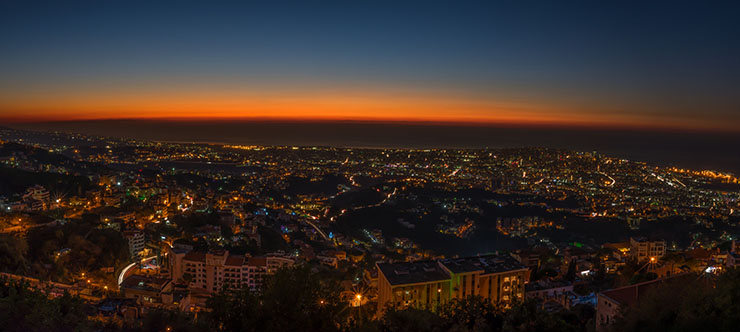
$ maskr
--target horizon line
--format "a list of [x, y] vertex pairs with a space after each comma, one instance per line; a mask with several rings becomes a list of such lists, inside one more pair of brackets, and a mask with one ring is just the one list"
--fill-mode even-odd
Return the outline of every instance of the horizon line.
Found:
[[7, 125], [33, 125], [72, 123], [114, 122], [152, 122], [185, 123], [200, 122], [208, 124], [242, 122], [247, 123], [300, 123], [390, 125], [429, 126], [460, 127], [469, 127], [555, 129], [588, 129], [597, 130], [601, 129], [633, 131], [639, 131], [652, 130], [666, 132], [740, 134], [740, 128], [719, 128], [707, 126], [698, 127], [674, 125], [660, 125], [645, 123], [628, 124], [624, 123], [611, 123], [596, 121], [540, 121], [532, 120], [528, 121], [506, 120], [453, 120], [380, 118], [368, 117], [364, 118], [282, 117], [214, 117], [184, 116], [182, 117], [142, 117], [78, 118], [74, 119], [64, 118], [57, 118], [37, 119], [26, 117], [0, 117], [0, 121]]

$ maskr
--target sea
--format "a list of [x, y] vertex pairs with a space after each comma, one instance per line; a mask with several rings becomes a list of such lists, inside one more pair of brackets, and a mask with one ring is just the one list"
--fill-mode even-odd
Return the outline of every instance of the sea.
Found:
[[607, 156], [646, 162], [650, 164], [702, 170], [707, 169], [740, 175], [740, 132], [679, 131], [619, 128], [562, 127], [421, 123], [386, 123], [343, 121], [255, 121], [237, 120], [233, 121], [163, 120], [94, 120], [90, 121], [77, 121], [22, 123], [6, 125], [11, 128], [44, 131], [56, 131], [125, 138], [174, 142], [213, 143], [286, 146], [325, 146], [363, 148], [392, 148], [415, 149], [480, 148], [543, 147], [567, 149], [577, 151], [595, 152]]

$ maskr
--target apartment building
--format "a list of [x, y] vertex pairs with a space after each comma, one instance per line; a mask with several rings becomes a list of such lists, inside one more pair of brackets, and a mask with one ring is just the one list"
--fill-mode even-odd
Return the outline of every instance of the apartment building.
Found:
[[666, 245], [665, 241], [661, 240], [649, 240], [645, 238], [640, 237], [638, 238], [630, 238], [630, 256], [634, 258], [639, 262], [644, 262], [648, 261], [652, 259], [656, 260], [665, 255], [666, 251]]
[[433, 310], [438, 306], [452, 299], [477, 295], [499, 304], [507, 305], [515, 300], [523, 300], [524, 294], [524, 284], [528, 281], [529, 272], [528, 268], [510, 256], [489, 255], [485, 256], [399, 263], [380, 263], [376, 265], [378, 272], [378, 310], [384, 310], [386, 306], [424, 308]]
[[145, 248], [145, 237], [142, 231], [126, 231], [122, 233], [127, 240], [129, 249], [130, 257], [134, 258], [138, 258], [140, 252], [142, 252]]
[[27, 188], [26, 192], [23, 196], [24, 199], [32, 198], [41, 201], [45, 203], [50, 200], [50, 194], [48, 190], [42, 186], [36, 184], [35, 186]]
[[294, 261], [289, 258], [272, 255], [261, 257], [249, 257], [242, 255], [233, 255], [225, 250], [206, 252], [178, 250], [170, 250], [167, 255], [167, 262], [172, 279], [186, 281], [190, 289], [209, 293], [216, 292], [225, 287], [232, 288], [248, 288], [254, 290], [261, 287], [264, 276], [273, 273], [283, 266], [293, 266]]

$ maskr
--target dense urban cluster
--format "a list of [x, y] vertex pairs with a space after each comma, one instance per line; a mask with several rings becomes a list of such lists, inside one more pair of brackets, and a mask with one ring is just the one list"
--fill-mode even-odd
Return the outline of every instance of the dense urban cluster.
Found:
[[[4, 297], [20, 290], [81, 309], [81, 319], [91, 326], [155, 328], [169, 329], [177, 326], [213, 330], [270, 328], [291, 329], [254, 319], [286, 304], [277, 299], [294, 297], [293, 315], [327, 315], [330, 323], [308, 329], [403, 330], [403, 322], [439, 322], [428, 330], [454, 326], [475, 330], [487, 328], [526, 330], [523, 317], [530, 315], [542, 318], [541, 327], [601, 331], [633, 325], [628, 309], [666, 288], [692, 284], [682, 279], [715, 283], [738, 264], [740, 249], [735, 246], [740, 218], [740, 179], [729, 173], [653, 165], [587, 152], [539, 148], [410, 150], [321, 147], [278, 147], [193, 143], [169, 143], [0, 129], [0, 265]], [[483, 317], [473, 323], [460, 316], [462, 311]], [[242, 312], [238, 323], [230, 310]]]

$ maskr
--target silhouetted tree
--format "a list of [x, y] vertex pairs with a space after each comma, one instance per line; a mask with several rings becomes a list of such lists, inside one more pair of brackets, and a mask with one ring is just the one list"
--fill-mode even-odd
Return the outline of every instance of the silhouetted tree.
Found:
[[443, 331], [444, 320], [432, 311], [410, 308], [399, 310], [392, 308], [388, 308], [380, 320], [380, 326], [382, 331], [397, 332], [422, 332]]
[[576, 268], [576, 261], [575, 259], [571, 259], [569, 263], [568, 269], [565, 276], [565, 280], [572, 282], [575, 280]]
[[338, 331], [347, 321], [348, 311], [346, 301], [340, 297], [341, 289], [337, 283], [330, 280], [322, 280], [307, 267], [294, 267], [279, 270], [273, 275], [267, 277], [260, 292], [251, 292], [247, 290], [232, 291], [227, 289], [211, 298], [207, 303], [210, 313], [207, 318], [212, 329], [220, 331], [253, 330], [280, 331]]
[[501, 310], [493, 305], [490, 301], [478, 296], [470, 296], [460, 299], [455, 299], [440, 306], [438, 310], [440, 317], [446, 322], [446, 326], [449, 330], [462, 331], [478, 331], [489, 330], [502, 324], [501, 314]]
[[703, 274], [698, 277], [682, 277], [669, 281], [645, 295], [636, 305], [625, 309], [622, 318], [618, 319], [613, 327], [613, 331], [737, 331], [740, 321], [740, 269], [732, 269], [716, 277], [708, 274]]
[[50, 299], [43, 292], [31, 288], [25, 283], [4, 278], [0, 278], [0, 330], [9, 332], [48, 331], [55, 332], [80, 331], [94, 331], [94, 324], [88, 320], [84, 303], [78, 298], [66, 294], [60, 297]]

